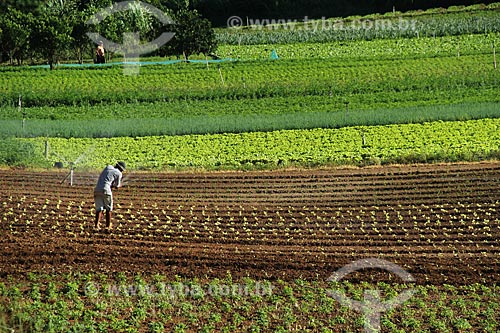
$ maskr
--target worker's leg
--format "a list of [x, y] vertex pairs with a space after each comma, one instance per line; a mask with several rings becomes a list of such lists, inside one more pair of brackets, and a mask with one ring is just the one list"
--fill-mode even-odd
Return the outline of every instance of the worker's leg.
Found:
[[106, 216], [106, 227], [108, 228], [112, 228], [112, 224], [111, 219], [113, 207], [113, 200], [112, 195], [105, 195], [105, 201], [104, 199], [105, 204]]
[[106, 210], [106, 227], [110, 229], [112, 228], [112, 221], [111, 223], [112, 212], [110, 210]]
[[95, 227], [96, 229], [100, 229], [100, 221], [102, 217], [103, 213], [103, 211], [96, 211], [95, 218]]
[[112, 211], [106, 211], [106, 218], [107, 228], [111, 229], [112, 227], [112, 220], [111, 222], [112, 215]]
[[100, 228], [99, 224], [103, 214], [104, 206], [104, 197], [102, 193], [96, 192], [94, 195], [96, 213], [95, 214], [95, 228], [98, 229]]

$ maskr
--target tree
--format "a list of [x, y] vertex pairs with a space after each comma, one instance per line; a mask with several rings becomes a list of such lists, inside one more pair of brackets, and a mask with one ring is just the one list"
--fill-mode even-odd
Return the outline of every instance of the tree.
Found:
[[75, 9], [74, 2], [61, 0], [51, 0], [45, 4], [40, 13], [33, 22], [30, 42], [33, 48], [43, 57], [48, 61], [51, 71], [54, 67], [54, 65], [59, 60], [65, 51], [68, 51], [72, 40], [71, 34], [73, 29]]
[[182, 54], [186, 60], [193, 54], [203, 54], [208, 55], [216, 51], [217, 45], [214, 31], [209, 20], [202, 18], [200, 14], [195, 10], [185, 8], [178, 11], [174, 16], [175, 23], [172, 28], [175, 34], [172, 41], [167, 45], [174, 54], [178, 55]]
[[74, 23], [71, 35], [71, 45], [77, 57], [78, 63], [82, 64], [85, 50], [93, 49], [92, 45], [86, 33], [89, 31], [89, 27], [86, 22], [90, 15], [88, 10], [84, 9], [76, 12], [74, 18]]
[[0, 29], [2, 33], [0, 38], [2, 47], [2, 53], [7, 55], [11, 64], [13, 64], [15, 59], [19, 65], [20, 65], [29, 47], [29, 43], [30, 31], [29, 27], [32, 20], [32, 15], [29, 13], [26, 14], [16, 9], [10, 7], [6, 11], [0, 18]]

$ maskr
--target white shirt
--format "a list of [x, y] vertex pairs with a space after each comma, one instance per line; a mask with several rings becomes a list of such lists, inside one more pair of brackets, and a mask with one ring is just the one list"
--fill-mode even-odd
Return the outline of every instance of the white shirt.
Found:
[[103, 194], [111, 195], [112, 193], [111, 188], [114, 187], [118, 188], [121, 187], [122, 176], [122, 172], [116, 168], [109, 164], [102, 172], [99, 177], [97, 184], [94, 190], [96, 192], [105, 193]]

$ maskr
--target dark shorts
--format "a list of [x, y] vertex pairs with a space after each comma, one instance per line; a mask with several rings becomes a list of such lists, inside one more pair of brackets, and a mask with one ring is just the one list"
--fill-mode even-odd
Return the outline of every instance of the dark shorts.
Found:
[[100, 64], [106, 63], [105, 62], [105, 57], [103, 56], [96, 56], [96, 58], [95, 63]]
[[105, 194], [101, 192], [94, 192], [94, 198], [96, 211], [99, 212], [104, 210], [111, 211], [113, 210], [113, 200], [112, 195]]

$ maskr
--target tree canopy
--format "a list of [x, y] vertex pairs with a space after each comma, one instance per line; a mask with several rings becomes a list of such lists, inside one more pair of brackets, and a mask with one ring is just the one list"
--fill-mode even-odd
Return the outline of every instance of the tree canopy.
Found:
[[446, 8], [454, 5], [469, 5], [481, 3], [487, 4], [489, 3], [498, 2], [498, 0], [436, 0], [432, 1], [424, 0], [327, 0], [255, 0], [251, 1], [243, 0], [200, 0], [195, 5], [200, 12], [211, 21], [214, 26], [226, 26], [228, 18], [232, 16], [247, 17], [255, 19], [302, 19], [306, 16], [312, 19], [319, 19], [323, 17], [343, 17], [351, 15], [363, 15], [375, 13], [384, 13], [394, 10], [403, 11], [434, 8], [442, 7]]
[[174, 25], [173, 29], [175, 33], [172, 43], [169, 45], [171, 49], [171, 54], [182, 54], [187, 59], [193, 54], [198, 54], [202, 53], [208, 55], [215, 51], [216, 45], [213, 41], [215, 39], [215, 35], [211, 27], [211, 23], [207, 19], [203, 19], [197, 11], [184, 8], [175, 14], [175, 21], [178, 23]]
[[[85, 57], [93, 57], [96, 41], [89, 37], [89, 33], [93, 33], [118, 45], [123, 43], [127, 34], [137, 36], [139, 45], [144, 45], [166, 32], [175, 32], [174, 39], [157, 50], [155, 54], [170, 55], [183, 55], [187, 58], [194, 54], [208, 54], [215, 51], [216, 45], [215, 36], [210, 21], [206, 20], [194, 9], [189, 7], [189, 2], [174, 2], [167, 4], [163, 1], [157, 0], [125, 3], [106, 0], [52, 0], [44, 1], [34, 0], [16, 1], [6, 0], [0, 4], [0, 61], [21, 64], [27, 59], [40, 59], [49, 64], [51, 68], [60, 60], [75, 60], [81, 63]], [[171, 19], [167, 25], [163, 18]]]

